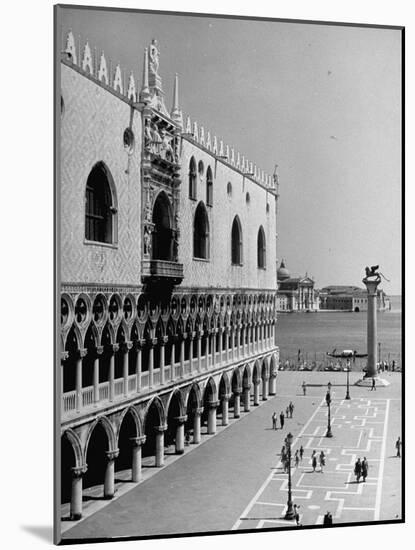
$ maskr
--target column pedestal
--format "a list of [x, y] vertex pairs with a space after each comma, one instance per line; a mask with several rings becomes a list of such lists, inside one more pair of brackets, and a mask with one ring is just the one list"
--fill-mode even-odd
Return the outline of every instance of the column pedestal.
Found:
[[260, 383], [261, 382], [258, 381], [254, 382], [254, 406], [259, 406], [260, 396], [260, 390], [259, 392], [260, 387]]
[[271, 375], [269, 383], [269, 394], [272, 395], [276, 395], [276, 375]]
[[155, 465], [156, 467], [160, 467], [164, 466], [164, 431], [166, 430], [166, 426], [162, 425], [164, 426], [159, 426], [155, 428], [157, 432], [156, 435], [156, 446]]
[[250, 385], [249, 387], [245, 387], [243, 391], [244, 399], [244, 412], [249, 412], [250, 410]]
[[234, 392], [234, 418], [239, 418], [240, 416], [240, 393], [238, 392], [239, 393]]
[[262, 400], [265, 401], [267, 400], [268, 394], [268, 380], [267, 378], [263, 378], [262, 381]]
[[223, 395], [221, 400], [222, 404], [222, 426], [227, 426], [229, 422], [229, 400], [230, 396], [228, 395]]

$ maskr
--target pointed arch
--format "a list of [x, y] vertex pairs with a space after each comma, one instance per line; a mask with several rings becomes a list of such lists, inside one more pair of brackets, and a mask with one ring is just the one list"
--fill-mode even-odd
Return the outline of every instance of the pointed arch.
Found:
[[122, 424], [128, 413], [132, 416], [136, 429], [136, 437], [139, 437], [143, 435], [143, 430], [142, 421], [135, 407], [133, 406], [129, 406], [122, 411], [119, 421], [119, 423], [116, 435], [118, 444]]
[[87, 178], [85, 193], [85, 239], [89, 241], [113, 244], [117, 242], [117, 196], [114, 181], [108, 168], [104, 162], [100, 161], [94, 165]]
[[196, 162], [193, 156], [192, 156], [189, 163], [189, 198], [195, 200], [196, 200], [197, 192], [196, 188], [197, 176]]
[[155, 200], [153, 208], [152, 219], [154, 226], [152, 234], [152, 250], [151, 248], [152, 259], [167, 260], [172, 260], [172, 209], [170, 201], [167, 195], [164, 191], [160, 191]]
[[265, 234], [262, 224], [259, 228], [258, 232], [257, 241], [257, 267], [261, 269], [265, 269], [266, 265], [266, 245]]
[[195, 258], [205, 259], [209, 259], [209, 223], [207, 210], [202, 200], [198, 205], [195, 212], [193, 226], [193, 254]]
[[70, 428], [66, 429], [61, 436], [62, 438], [66, 437], [72, 447], [74, 453], [75, 459], [75, 466], [79, 468], [79, 467], [83, 466], [84, 462], [84, 457], [82, 449], [82, 445], [80, 439], [76, 433]]
[[144, 431], [147, 431], [146, 423], [150, 409], [154, 408], [157, 410], [160, 423], [160, 425], [165, 425], [166, 421], [166, 419], [165, 410], [161, 401], [158, 396], [154, 396], [147, 404], [144, 414]]
[[91, 423], [87, 434], [84, 451], [85, 463], [90, 439], [93, 432], [97, 425], [100, 424], [103, 428], [107, 436], [108, 442], [108, 451], [113, 451], [117, 450], [117, 437], [114, 428], [112, 424], [107, 417], [101, 416]]
[[242, 265], [242, 228], [239, 217], [236, 215], [233, 220], [231, 234], [231, 261], [233, 265]]

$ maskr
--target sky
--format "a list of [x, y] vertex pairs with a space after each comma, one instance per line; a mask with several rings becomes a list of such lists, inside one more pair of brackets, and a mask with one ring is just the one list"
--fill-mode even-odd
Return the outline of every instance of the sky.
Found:
[[384, 281], [381, 286], [389, 294], [401, 294], [401, 208], [402, 204], [401, 159], [401, 36], [400, 30], [287, 22], [227, 19], [222, 18], [74, 9], [63, 9], [61, 35], [71, 29], [99, 53], [103, 50], [114, 66], [118, 62], [141, 83], [144, 48], [156, 37], [160, 48], [160, 68], [167, 108], [171, 108], [174, 73], [179, 74], [180, 106], [184, 113], [229, 145], [270, 174], [278, 163], [279, 189], [277, 257], [284, 260], [292, 274], [313, 276], [317, 289], [330, 284], [362, 285], [365, 265], [380, 265], [380, 270], [390, 282]]

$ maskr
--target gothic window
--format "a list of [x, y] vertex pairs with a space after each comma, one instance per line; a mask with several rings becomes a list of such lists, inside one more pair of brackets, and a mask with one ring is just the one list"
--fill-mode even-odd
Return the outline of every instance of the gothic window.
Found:
[[209, 225], [207, 212], [203, 202], [200, 202], [197, 207], [195, 212], [193, 234], [194, 253], [194, 257], [196, 258], [209, 259]]
[[196, 200], [196, 184], [197, 178], [196, 163], [193, 157], [192, 157], [190, 161], [189, 168], [189, 198]]
[[99, 162], [92, 169], [87, 179], [86, 190], [85, 227], [85, 236], [86, 240], [105, 243], [115, 243], [116, 216], [115, 197], [111, 189], [111, 185], [112, 179], [109, 171], [103, 162]]
[[172, 257], [173, 236], [171, 228], [171, 207], [170, 202], [167, 196], [163, 191], [157, 197], [154, 205], [152, 219], [154, 226], [152, 234], [152, 259], [172, 261]]
[[232, 226], [231, 238], [232, 242], [232, 264], [237, 265], [242, 265], [242, 231], [240, 222], [238, 216], [235, 216]]
[[264, 230], [262, 226], [261, 225], [258, 232], [257, 243], [257, 262], [258, 268], [262, 268], [265, 269], [266, 265], [266, 254], [265, 235]]
[[213, 206], [213, 181], [212, 172], [210, 166], [209, 166], [207, 170], [206, 179], [206, 204], [209, 206]]

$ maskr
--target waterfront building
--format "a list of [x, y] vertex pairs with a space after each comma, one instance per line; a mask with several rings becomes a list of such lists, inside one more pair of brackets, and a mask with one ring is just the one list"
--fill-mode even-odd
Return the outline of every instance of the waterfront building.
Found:
[[318, 296], [314, 288], [314, 280], [306, 275], [303, 277], [292, 277], [290, 272], [286, 267], [284, 260], [282, 260], [280, 266], [277, 271], [278, 290], [277, 295], [277, 311], [296, 312], [306, 312], [317, 311], [319, 303]]
[[[358, 312], [367, 311], [368, 307], [368, 298], [366, 290], [356, 286], [338, 285], [333, 285], [322, 288], [319, 292], [320, 302], [320, 309], [325, 310], [340, 310]], [[383, 290], [377, 289], [377, 307], [378, 311], [390, 310], [390, 300]]]
[[116, 474], [121, 472], [134, 482], [141, 481], [142, 459], [151, 460], [157, 468], [163, 466], [165, 447], [180, 455], [184, 451], [185, 433], [197, 445], [205, 433], [215, 434], [217, 421], [226, 426], [231, 414], [235, 418], [275, 393], [279, 349], [276, 343], [276, 181], [189, 117], [184, 122], [180, 106], [177, 74], [173, 84], [172, 110], [167, 110], [160, 68], [160, 54], [156, 40], [145, 50], [140, 86], [132, 73], [128, 75], [87, 43], [80, 46], [70, 31], [66, 37], [60, 67], [60, 198], [61, 358], [61, 503], [70, 503], [70, 518], [81, 519], [83, 490], [101, 485], [103, 498], [113, 498]]

